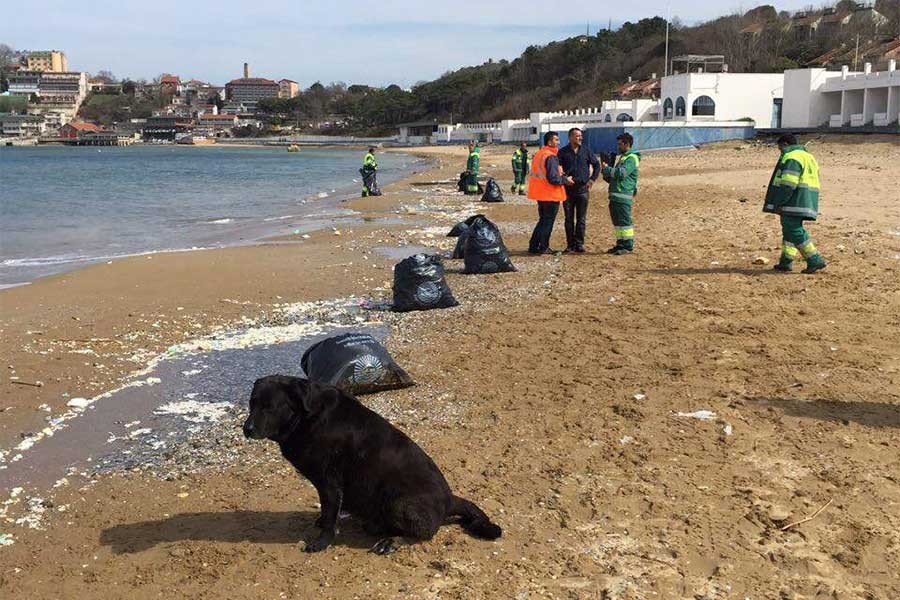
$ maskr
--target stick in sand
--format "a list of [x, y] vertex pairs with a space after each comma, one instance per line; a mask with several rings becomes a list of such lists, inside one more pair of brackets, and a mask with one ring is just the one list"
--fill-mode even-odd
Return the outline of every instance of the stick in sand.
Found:
[[39, 381], [35, 382], [31, 382], [15, 380], [13, 380], [9, 383], [13, 384], [29, 386], [34, 387], [43, 387], [43, 382]]
[[830, 505], [831, 505], [834, 499], [830, 499], [826, 504], [819, 508], [816, 512], [809, 516], [796, 522], [790, 523], [786, 525], [779, 530], [785, 531], [791, 528], [804, 523], [810, 521], [816, 517]]

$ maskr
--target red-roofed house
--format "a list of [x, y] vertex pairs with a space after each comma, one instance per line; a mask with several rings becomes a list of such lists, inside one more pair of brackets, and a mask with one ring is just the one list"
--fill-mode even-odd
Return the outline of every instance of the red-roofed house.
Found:
[[174, 75], [163, 75], [160, 79], [160, 88], [161, 92], [166, 94], [175, 95], [182, 91], [182, 85], [179, 77]]
[[62, 126], [59, 130], [59, 137], [66, 140], [76, 140], [86, 133], [97, 133], [101, 132], [101, 128], [96, 124], [85, 122], [71, 122]]
[[285, 79], [278, 81], [280, 90], [279, 93], [279, 97], [288, 99], [296, 97], [299, 93], [299, 84], [295, 81]]

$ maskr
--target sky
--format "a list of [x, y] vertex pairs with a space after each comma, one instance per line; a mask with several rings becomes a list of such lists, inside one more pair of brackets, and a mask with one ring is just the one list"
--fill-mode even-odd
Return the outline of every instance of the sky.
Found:
[[0, 42], [21, 50], [59, 49], [66, 53], [70, 70], [96, 71], [109, 70], [119, 77], [151, 79], [164, 72], [221, 84], [241, 76], [243, 62], [250, 62], [251, 76], [294, 79], [304, 88], [317, 81], [384, 85], [395, 83], [405, 88], [463, 66], [480, 64], [488, 60], [514, 59], [527, 47], [581, 34], [590, 23], [592, 33], [598, 28], [657, 15], [664, 17], [671, 6], [671, 15], [688, 24], [752, 8], [766, 2], [781, 10], [798, 10], [809, 4], [809, 0], [762, 1], [743, 4], [727, 0], [710, 0], [704, 3], [666, 0], [645, 0], [639, 3], [574, 0], [555, 2], [524, 0], [459, 0], [428, 3], [396, 0], [312, 2], [308, 0], [86, 0], [81, 2], [45, 0], [18, 3], [15, 13], [6, 12], [0, 31]]

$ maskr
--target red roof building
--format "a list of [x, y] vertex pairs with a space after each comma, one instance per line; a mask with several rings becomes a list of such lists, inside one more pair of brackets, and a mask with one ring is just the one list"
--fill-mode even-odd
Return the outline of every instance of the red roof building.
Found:
[[83, 134], [90, 133], [98, 133], [102, 131], [98, 125], [86, 122], [71, 122], [62, 126], [59, 130], [59, 137], [68, 140], [78, 140]]

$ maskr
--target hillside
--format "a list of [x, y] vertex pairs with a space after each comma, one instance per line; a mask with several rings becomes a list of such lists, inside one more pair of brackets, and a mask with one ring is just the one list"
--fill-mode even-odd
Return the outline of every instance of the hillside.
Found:
[[[637, 79], [664, 73], [666, 20], [658, 16], [625, 24], [617, 30], [600, 30], [596, 35], [575, 37], [541, 46], [529, 46], [517, 60], [489, 61], [481, 65], [461, 68], [406, 91], [392, 85], [384, 89], [336, 84], [326, 87], [316, 84], [296, 99], [271, 103], [270, 111], [288, 120], [300, 121], [332, 112], [346, 116], [346, 131], [374, 133], [392, 132], [397, 123], [421, 119], [448, 121], [492, 121], [525, 116], [530, 112], [597, 106], [612, 90], [630, 77]], [[861, 46], [900, 34], [900, 0], [879, 0], [873, 7], [888, 20], [877, 24], [859, 17], [835, 30], [809, 30], [802, 27], [802, 19], [764, 4], [742, 14], [727, 15], [689, 28], [673, 20], [670, 30], [670, 54], [723, 54], [731, 72], [777, 72], [801, 66], [837, 47], [853, 48], [858, 35]], [[861, 6], [847, 0], [830, 7], [837, 15], [854, 14]]]

